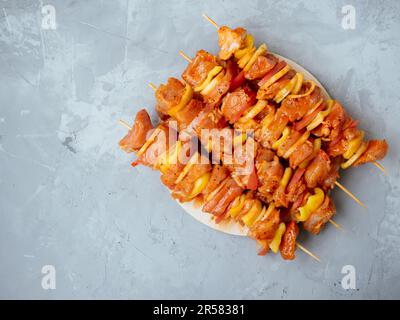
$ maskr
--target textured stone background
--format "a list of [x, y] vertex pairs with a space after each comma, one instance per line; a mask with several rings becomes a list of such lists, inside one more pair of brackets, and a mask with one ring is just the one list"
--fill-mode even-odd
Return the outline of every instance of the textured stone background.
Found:
[[[399, 110], [400, 2], [396, 1], [193, 1], [0, 1], [0, 298], [321, 298], [325, 299], [382, 298], [400, 298], [399, 137]], [[358, 119], [369, 137], [387, 138], [391, 146], [390, 154], [383, 162], [389, 173], [387, 177], [371, 165], [347, 171], [340, 180], [368, 204], [368, 210], [363, 209], [338, 190], [333, 191], [338, 211], [335, 220], [344, 226], [345, 233], [329, 226], [318, 237], [302, 236], [301, 241], [323, 259], [320, 265], [299, 251], [296, 262], [285, 262], [278, 256], [257, 257], [255, 245], [251, 240], [219, 233], [196, 222], [175, 203], [158, 181], [158, 174], [147, 169], [130, 167], [131, 157], [118, 150], [117, 142], [126, 131], [116, 123], [119, 118], [130, 120], [140, 107], [153, 108], [154, 96], [146, 84], [150, 81], [158, 84], [171, 75], [179, 76], [186, 64], [177, 54], [180, 48], [191, 56], [201, 47], [216, 53], [217, 47], [215, 29], [201, 18], [204, 11], [220, 23], [246, 27], [259, 41], [264, 40], [271, 50], [293, 59], [315, 74], [333, 96], [344, 104], [352, 115]], [[55, 265], [57, 272], [57, 289], [45, 291], [41, 287], [41, 267], [47, 264]], [[357, 270], [357, 290], [343, 290], [340, 283], [342, 266], [352, 264]], [[56, 8], [57, 30], [42, 30], [41, 4], [53, 4]], [[342, 5], [351, 4], [356, 8], [356, 30], [345, 30], [341, 27]]]

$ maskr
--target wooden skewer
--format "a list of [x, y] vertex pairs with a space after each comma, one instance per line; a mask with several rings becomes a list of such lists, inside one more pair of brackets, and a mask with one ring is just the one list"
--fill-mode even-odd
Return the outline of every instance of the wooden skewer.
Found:
[[372, 164], [374, 165], [379, 169], [386, 175], [386, 171], [385, 169], [382, 165], [375, 161], [373, 161]]
[[338, 229], [343, 231], [344, 230], [343, 227], [332, 219], [329, 219], [329, 221], [332, 225]]
[[219, 27], [217, 23], [207, 15], [203, 13], [202, 16], [208, 21], [217, 29], [219, 29]]
[[296, 246], [301, 250], [319, 262], [321, 262], [320, 258], [307, 249], [297, 242], [296, 241]]
[[126, 122], [125, 121], [120, 119], [119, 122], [119, 123], [125, 127], [129, 130], [131, 130], [132, 129], [130, 125]]
[[360, 205], [366, 208], [366, 205], [362, 202], [353, 194], [346, 188], [341, 184], [337, 181], [335, 181], [335, 185], [337, 186], [349, 196]]
[[190, 63], [192, 62], [192, 58], [191, 60], [190, 57], [187, 56], [184, 52], [180, 50], [179, 53], [182, 57]]
[[149, 87], [155, 91], [157, 90], [157, 88], [154, 84], [150, 82], [148, 85], [149, 85]]
[[[319, 258], [314, 254], [310, 251], [298, 243], [296, 242], [297, 247], [304, 252], [319, 262], [321, 262]], [[125, 127], [129, 130], [131, 130], [132, 129], [130, 125], [126, 122], [125, 121], [120, 119], [119, 122], [121, 125]]]

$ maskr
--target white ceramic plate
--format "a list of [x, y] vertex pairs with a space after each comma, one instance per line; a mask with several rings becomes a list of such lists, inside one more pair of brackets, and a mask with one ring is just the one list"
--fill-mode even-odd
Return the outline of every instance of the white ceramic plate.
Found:
[[[248, 229], [233, 221], [227, 222], [222, 222], [218, 224], [212, 220], [212, 216], [208, 213], [203, 212], [200, 207], [195, 207], [193, 202], [182, 203], [178, 202], [185, 211], [198, 221], [214, 229], [228, 234], [242, 236], [246, 236]], [[330, 99], [330, 98], [327, 92], [318, 80], [309, 72], [301, 66], [289, 59], [274, 53], [278, 58], [285, 61], [295, 70], [303, 74], [305, 79], [314, 81], [321, 89], [326, 99]]]

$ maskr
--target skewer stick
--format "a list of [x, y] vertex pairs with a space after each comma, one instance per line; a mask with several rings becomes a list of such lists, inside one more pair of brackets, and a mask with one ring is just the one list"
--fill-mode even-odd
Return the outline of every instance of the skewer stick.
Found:
[[296, 246], [301, 250], [307, 254], [311, 257], [319, 262], [321, 262], [320, 258], [318, 257], [310, 251], [297, 242], [296, 241]]
[[334, 221], [335, 220], [329, 219], [329, 221], [332, 225], [338, 229], [343, 231], [344, 230], [342, 226]]
[[209, 22], [217, 29], [219, 29], [219, 27], [217, 23], [207, 15], [203, 13], [202, 16]]
[[191, 60], [190, 57], [187, 56], [184, 52], [180, 50], [179, 53], [184, 59], [190, 63], [192, 62], [192, 58]]
[[129, 130], [131, 130], [132, 129], [130, 125], [126, 122], [125, 121], [120, 119], [119, 122], [119, 123], [125, 127]]
[[157, 90], [157, 88], [154, 84], [150, 82], [148, 85], [149, 85], [149, 87], [155, 91]]
[[386, 175], [386, 171], [385, 169], [382, 165], [375, 161], [373, 161], [372, 164], [374, 165], [379, 169]]
[[362, 202], [353, 194], [346, 188], [341, 184], [339, 182], [335, 181], [335, 185], [337, 186], [349, 196], [360, 205], [366, 208], [366, 205]]

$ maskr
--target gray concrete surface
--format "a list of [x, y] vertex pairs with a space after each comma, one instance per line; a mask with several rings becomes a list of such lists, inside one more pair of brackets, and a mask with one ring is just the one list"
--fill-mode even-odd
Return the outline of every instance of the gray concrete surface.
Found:
[[[0, 1], [0, 298], [7, 298], [270, 298], [343, 299], [400, 298], [399, 135], [400, 57], [400, 1], [153, 1]], [[150, 81], [158, 84], [171, 75], [179, 76], [186, 63], [176, 54], [180, 48], [190, 55], [201, 47], [216, 53], [217, 41], [215, 29], [201, 18], [203, 12], [210, 14], [217, 22], [247, 28], [258, 41], [265, 40], [271, 50], [293, 59], [315, 74], [333, 96], [342, 102], [353, 116], [360, 120], [369, 137], [387, 138], [391, 147], [388, 157], [382, 162], [389, 172], [386, 177], [372, 165], [350, 170], [343, 174], [342, 182], [368, 204], [368, 210], [363, 209], [338, 190], [333, 191], [338, 211], [335, 220], [345, 227], [344, 233], [330, 226], [318, 237], [304, 236], [300, 240], [323, 259], [320, 265], [301, 252], [295, 262], [285, 262], [278, 256], [257, 257], [254, 243], [248, 239], [222, 234], [197, 223], [174, 202], [158, 181], [158, 174], [145, 168], [133, 168], [129, 165], [132, 158], [118, 149], [117, 143], [126, 131], [116, 123], [119, 118], [130, 120], [139, 107], [153, 108], [154, 98], [146, 83]], [[343, 265], [354, 265], [357, 277], [356, 290], [344, 290], [341, 285]], [[52, 4], [56, 10], [56, 30], [43, 30], [41, 6]], [[56, 270], [56, 290], [44, 290], [41, 285], [43, 265], [53, 265]], [[347, 31], [342, 28], [342, 6], [352, 4], [356, 10], [356, 29]]]

